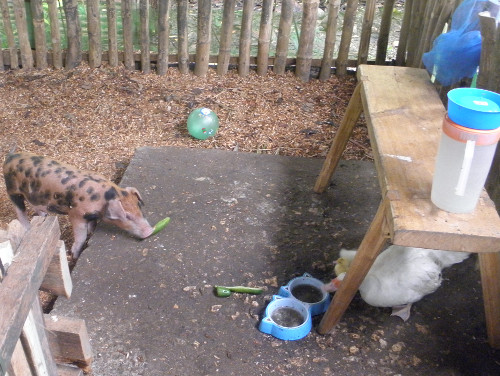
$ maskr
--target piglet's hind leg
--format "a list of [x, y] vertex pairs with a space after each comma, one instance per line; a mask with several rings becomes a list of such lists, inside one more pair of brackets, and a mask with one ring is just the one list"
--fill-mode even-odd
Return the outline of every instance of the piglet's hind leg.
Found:
[[71, 251], [73, 258], [76, 259], [78, 258], [87, 239], [87, 229], [88, 225], [86, 221], [71, 221], [72, 227], [73, 227], [74, 241]]

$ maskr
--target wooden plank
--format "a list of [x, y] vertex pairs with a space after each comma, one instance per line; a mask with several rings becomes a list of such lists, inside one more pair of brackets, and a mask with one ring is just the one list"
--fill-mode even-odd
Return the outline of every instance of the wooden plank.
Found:
[[18, 340], [15, 347], [11, 360], [10, 367], [8, 371], [8, 376], [28, 376], [32, 374], [28, 360], [23, 348], [22, 344], [20, 340]]
[[296, 72], [296, 76], [305, 82], [309, 81], [314, 39], [317, 20], [318, 9], [319, 5], [319, 0], [308, 0], [303, 2], [303, 12], [299, 42], [299, 46], [297, 51]]
[[187, 23], [188, 5], [188, 0], [177, 0], [177, 9], [178, 41], [178, 55], [177, 60], [179, 65], [179, 69], [181, 73], [186, 74], [189, 72], [189, 59], [190, 61], [188, 50], [188, 27]]
[[82, 368], [87, 372], [89, 372], [93, 357], [88, 334], [84, 320], [49, 315], [45, 315], [44, 318], [46, 329], [48, 333], [49, 346], [55, 359], [58, 363], [69, 363], [77, 365]]
[[13, 69], [19, 69], [18, 54], [17, 56], [18, 51], [15, 40], [10, 18], [9, 11], [8, 0], [0, 0], [0, 9], [1, 9], [3, 25], [8, 45], [10, 60], [9, 66]]
[[8, 369], [12, 354], [33, 301], [35, 300], [44, 275], [55, 251], [60, 236], [60, 232], [57, 217], [50, 216], [45, 218], [35, 217], [29, 230], [21, 242], [15, 261], [9, 269], [9, 273], [0, 285], [0, 299], [2, 306], [0, 313], [0, 374]]
[[371, 33], [373, 25], [375, 11], [376, 5], [376, 0], [367, 0], [365, 6], [365, 10], [360, 39], [360, 42], [358, 52], [358, 64], [365, 64], [368, 60], [368, 56], [371, 37]]
[[50, 23], [51, 42], [52, 56], [52, 66], [57, 69], [62, 69], [63, 65], [60, 29], [60, 24], [58, 10], [58, 6], [56, 0], [47, 0], [48, 7], [48, 11]]
[[252, 20], [254, 4], [254, 0], [249, 0], [244, 2], [243, 7], [242, 23], [241, 28], [239, 47], [238, 72], [241, 77], [247, 76], [249, 72], [250, 60], [250, 53], [252, 30]]
[[149, 0], [139, 0], [140, 26], [141, 53], [141, 68], [142, 72], [146, 73], [150, 73], [151, 69], [150, 50], [150, 45], [149, 22]]
[[20, 338], [29, 362], [36, 375], [45, 376], [51, 376], [57, 374], [56, 364], [50, 350], [44, 326], [44, 320], [38, 296], [35, 296], [29, 313], [24, 324]]
[[264, 0], [262, 4], [261, 13], [261, 17], [258, 42], [257, 67], [257, 75], [266, 75], [268, 70], [269, 53], [270, 47], [272, 27], [273, 8], [274, 2], [273, 0]]
[[55, 253], [48, 268], [40, 288], [42, 290], [58, 296], [65, 296], [66, 298], [70, 298], [73, 286], [66, 255], [66, 249], [63, 241], [59, 241], [58, 246], [57, 244], [58, 249]]
[[454, 214], [440, 210], [431, 203], [430, 196], [434, 167], [445, 109], [426, 71], [422, 69], [399, 67], [385, 67], [361, 65], [358, 71], [358, 78], [363, 84], [362, 96], [363, 106], [383, 197], [388, 197], [391, 213], [394, 243], [400, 245], [427, 248], [474, 252], [500, 252], [500, 217], [485, 192], [473, 214]]
[[9, 239], [11, 243], [15, 254], [23, 238], [26, 233], [26, 229], [17, 219], [12, 221], [8, 224], [8, 231], [7, 229]]
[[321, 82], [329, 79], [331, 75], [331, 69], [333, 61], [333, 57], [335, 44], [337, 31], [337, 26], [338, 16], [339, 12], [340, 0], [333, 0], [329, 2], [328, 8], [328, 12], [327, 27], [325, 38], [325, 43], [319, 78]]
[[79, 368], [67, 365], [62, 365], [58, 364], [57, 367], [57, 375], [60, 376], [82, 376], [84, 375], [83, 371]]
[[209, 65], [211, 33], [212, 13], [211, 1], [209, 0], [198, 0], [198, 7], [197, 40], [195, 65], [194, 74], [203, 78], [207, 74]]
[[231, 47], [232, 41], [232, 34], [234, 21], [235, 11], [235, 0], [224, 0], [223, 16], [220, 39], [219, 48], [219, 53], [217, 63], [217, 72], [219, 75], [223, 75], [227, 73], [229, 64]]
[[374, 218], [358, 249], [358, 251], [341, 285], [334, 295], [333, 300], [318, 327], [319, 334], [326, 334], [337, 324], [348, 307], [372, 265], [385, 244], [388, 237], [388, 229], [386, 221], [387, 203], [384, 199], [380, 205]]
[[124, 65], [126, 69], [131, 70], [135, 69], [134, 51], [133, 42], [133, 26], [131, 10], [132, 8], [132, 0], [122, 0], [121, 2], [122, 24], [123, 36], [124, 56], [123, 54]]
[[335, 136], [331, 146], [323, 164], [322, 169], [315, 183], [314, 190], [317, 193], [322, 193], [326, 188], [335, 170], [355, 126], [363, 110], [361, 98], [361, 86], [359, 83], [355, 89], [347, 107], [346, 112], [343, 118], [340, 126]]
[[281, 14], [278, 32], [275, 56], [273, 71], [276, 74], [283, 74], [285, 73], [290, 35], [292, 25], [294, 0], [283, 0], [281, 8]]
[[170, 0], [159, 0], [158, 23], [158, 50], [157, 73], [160, 75], [164, 75], [167, 73], [169, 60], [168, 58], [169, 54], [168, 52], [169, 48], [169, 20], [170, 4]]
[[494, 253], [484, 254], [479, 254], [479, 256], [481, 275], [481, 283], [483, 292], [488, 339], [490, 346], [496, 348], [500, 348], [500, 294], [500, 253]]

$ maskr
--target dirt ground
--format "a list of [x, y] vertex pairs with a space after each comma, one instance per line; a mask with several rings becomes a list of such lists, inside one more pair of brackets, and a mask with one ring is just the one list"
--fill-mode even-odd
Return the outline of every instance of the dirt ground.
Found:
[[[243, 79], [234, 71], [219, 77], [212, 69], [205, 79], [192, 74], [184, 75], [172, 67], [166, 76], [106, 67], [92, 70], [84, 64], [75, 70], [10, 71], [0, 72], [0, 119], [0, 149], [3, 155], [14, 149], [47, 155], [78, 167], [98, 172], [118, 182], [137, 146], [182, 146], [192, 148], [211, 148], [291, 156], [324, 157], [342, 117], [355, 84], [353, 76], [341, 79], [334, 77], [324, 83], [314, 79], [307, 83], [301, 82], [292, 74], [259, 76], [253, 72]], [[192, 138], [187, 132], [186, 120], [190, 112], [198, 107], [208, 107], [216, 112], [220, 120], [220, 127], [217, 136], [204, 141]], [[357, 127], [345, 155], [346, 159], [370, 159], [370, 148], [365, 126]], [[2, 175], [0, 185], [0, 228], [15, 218], [15, 213], [6, 193]], [[66, 221], [62, 219], [63, 240], [71, 247], [71, 231]]]

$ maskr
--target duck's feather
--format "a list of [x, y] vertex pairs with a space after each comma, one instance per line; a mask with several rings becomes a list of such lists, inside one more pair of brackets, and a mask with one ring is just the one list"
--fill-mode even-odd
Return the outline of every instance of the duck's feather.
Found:
[[[375, 261], [361, 285], [359, 289], [361, 296], [368, 304], [379, 307], [391, 307], [416, 302], [424, 296], [437, 290], [441, 284], [441, 272], [443, 268], [462, 261], [468, 257], [469, 253], [433, 250], [392, 245], [380, 254]], [[340, 256], [349, 259], [353, 259], [356, 251], [341, 250]]]

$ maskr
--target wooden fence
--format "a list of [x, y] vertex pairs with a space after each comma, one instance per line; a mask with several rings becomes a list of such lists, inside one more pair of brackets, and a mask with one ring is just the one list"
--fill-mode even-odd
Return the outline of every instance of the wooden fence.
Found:
[[[27, 232], [17, 220], [12, 222], [7, 231], [0, 229], [0, 376], [18, 376], [45, 375], [73, 376], [82, 375], [82, 369], [89, 372], [92, 359], [89, 339], [84, 321], [76, 319], [43, 315], [37, 290], [41, 289], [57, 295], [70, 296], [72, 287], [64, 243], [59, 239], [60, 233], [57, 217], [52, 216], [44, 218], [38, 217], [33, 218], [31, 229]], [[79, 367], [70, 366], [66, 363], [71, 363]]]
[[[188, 30], [191, 2], [184, 0], [135, 0], [122, 0], [118, 4], [113, 0], [86, 0], [86, 20], [78, 11], [78, 0], [63, 0], [64, 17], [60, 18], [57, 0], [45, 0], [48, 15], [44, 15], [43, 0], [30, 0], [29, 7], [32, 16], [28, 19], [24, 0], [0, 0], [4, 28], [0, 38], [7, 41], [8, 48], [0, 56], [0, 70], [4, 67], [30, 69], [34, 67], [41, 69], [51, 66], [73, 68], [86, 59], [91, 67], [98, 67], [106, 60], [112, 67], [122, 63], [129, 69], [140, 69], [146, 73], [154, 69], [159, 75], [165, 74], [168, 66], [176, 65], [181, 72], [187, 72], [193, 63], [195, 75], [204, 76], [211, 64], [217, 64], [217, 73], [224, 74], [230, 65], [237, 67], [240, 75], [245, 76], [252, 66], [263, 76], [271, 66], [275, 73], [282, 74], [287, 67], [294, 66], [298, 77], [307, 81], [312, 67], [320, 69], [320, 79], [327, 79], [332, 71], [339, 75], [345, 75], [348, 68], [368, 61], [368, 51], [376, 49], [375, 64], [386, 64], [389, 35], [399, 32], [396, 57], [391, 61], [398, 65], [419, 66], [422, 54], [429, 49], [433, 39], [440, 34], [460, 0], [405, 0], [400, 30], [391, 25], [397, 0], [384, 0], [382, 12], [375, 12], [381, 1], [369, 0], [362, 2], [358, 0], [330, 0], [325, 7], [326, 23], [321, 32], [316, 29], [318, 10], [326, 1], [314, 0], [281, 0], [243, 1], [239, 40], [238, 56], [231, 56], [230, 48], [234, 32], [236, 0], [224, 0], [221, 32], [213, 36], [212, 17], [213, 2], [209, 0], [197, 0], [197, 30]], [[139, 5], [140, 46], [138, 51], [134, 51], [132, 9]], [[291, 58], [289, 49], [292, 26], [299, 24], [297, 17], [301, 17], [298, 47]], [[152, 46], [150, 15], [151, 4], [157, 12], [157, 42]], [[324, 39], [324, 50], [321, 58], [313, 58], [312, 51], [314, 38]], [[106, 11], [106, 17], [107, 46], [103, 46], [100, 13]], [[188, 32], [197, 34], [195, 54], [188, 54]], [[257, 3], [260, 9], [260, 24], [258, 30], [252, 30], [252, 23]], [[82, 25], [87, 25], [88, 52], [82, 52]], [[169, 30], [172, 7], [176, 7], [176, 30]], [[213, 37], [219, 41], [218, 55], [209, 54]], [[252, 38], [258, 40], [257, 56], [250, 56]], [[279, 28], [272, 41], [272, 21], [279, 17]], [[60, 28], [61, 20], [65, 27], [67, 46], [63, 46]], [[377, 20], [379, 38], [374, 38], [375, 14], [381, 14]], [[15, 15], [15, 23], [9, 16], [9, 3]], [[362, 14], [362, 25], [356, 24], [356, 16]], [[121, 33], [117, 32], [118, 14], [121, 21]]]

